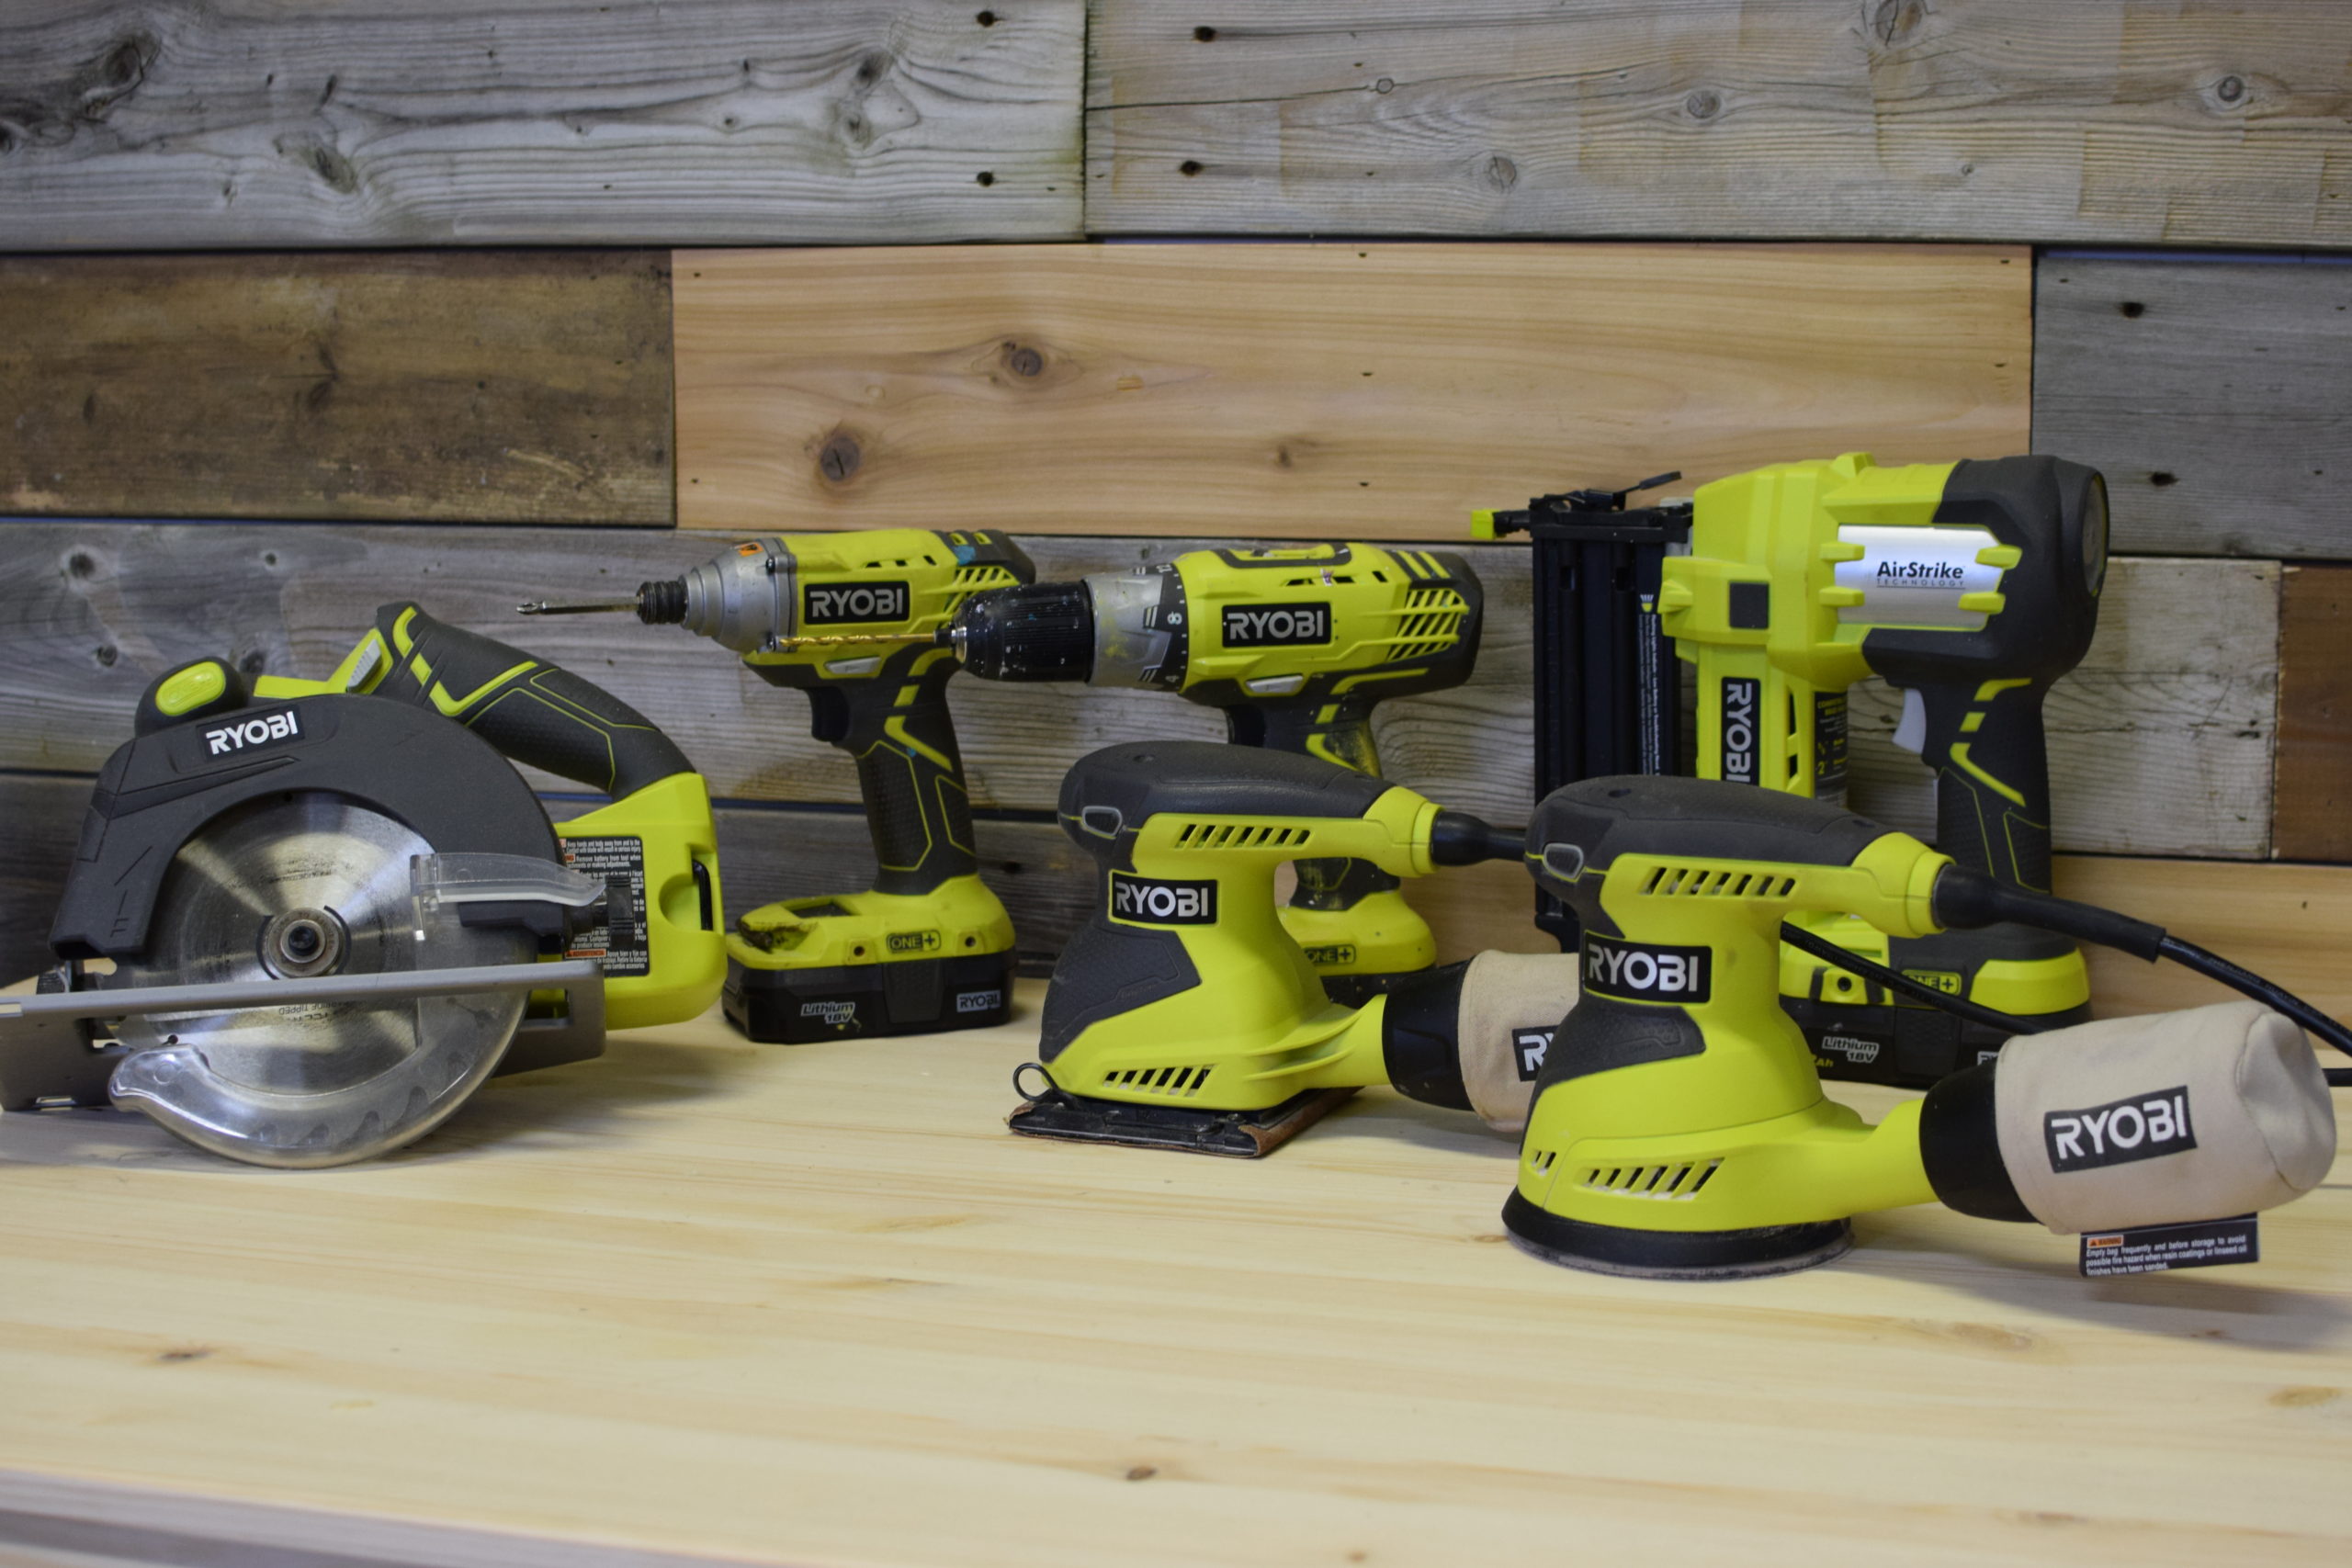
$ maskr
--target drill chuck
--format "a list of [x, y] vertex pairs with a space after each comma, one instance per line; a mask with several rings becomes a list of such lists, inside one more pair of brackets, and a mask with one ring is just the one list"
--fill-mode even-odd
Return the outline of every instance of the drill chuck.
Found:
[[641, 582], [638, 589], [638, 614], [641, 623], [649, 625], [672, 625], [683, 623], [687, 615], [687, 588], [684, 579]]
[[948, 636], [965, 668], [984, 679], [1010, 682], [1085, 682], [1092, 674], [1095, 649], [1093, 598], [1086, 581], [1080, 581], [1006, 587], [971, 599], [959, 610]]

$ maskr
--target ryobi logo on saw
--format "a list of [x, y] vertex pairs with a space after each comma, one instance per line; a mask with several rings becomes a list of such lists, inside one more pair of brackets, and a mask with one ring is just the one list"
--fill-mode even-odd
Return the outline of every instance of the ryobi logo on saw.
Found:
[[1298, 603], [1252, 606], [1228, 605], [1222, 612], [1222, 643], [1227, 648], [1309, 645], [1326, 644], [1331, 640], [1330, 606], [1317, 603]]
[[1583, 989], [1617, 999], [1698, 1004], [1709, 1000], [1708, 948], [1665, 946], [1624, 942], [1589, 932], [1585, 938]]
[[1216, 882], [1207, 881], [1160, 880], [1114, 870], [1112, 876], [1111, 913], [1114, 919], [1139, 923], [1168, 925], [1203, 925], [1216, 923]]
[[2046, 1112], [2044, 1118], [2045, 1146], [2053, 1173], [2064, 1173], [2153, 1158], [2198, 1147], [2188, 1116], [2186, 1086], [2178, 1086], [2149, 1094], [2132, 1097], [2086, 1110]]
[[209, 755], [219, 756], [262, 745], [270, 741], [300, 737], [299, 718], [291, 709], [204, 731]]
[[831, 586], [809, 584], [804, 593], [804, 622], [810, 625], [872, 622], [895, 622], [908, 620], [910, 593], [909, 582], [901, 581]]
[[1753, 678], [1725, 677], [1721, 683], [1720, 751], [1722, 778], [1728, 782], [1753, 784], [1758, 783], [1758, 726], [1760, 683]]

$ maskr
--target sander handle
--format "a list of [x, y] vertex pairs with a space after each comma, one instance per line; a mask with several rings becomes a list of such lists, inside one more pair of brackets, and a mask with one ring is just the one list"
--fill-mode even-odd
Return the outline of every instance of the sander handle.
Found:
[[575, 674], [487, 637], [437, 621], [410, 601], [380, 606], [375, 626], [392, 664], [372, 689], [372, 694], [435, 711], [469, 728], [511, 760], [579, 782], [619, 798], [668, 777], [695, 771], [684, 752], [644, 716], [615, 696]]

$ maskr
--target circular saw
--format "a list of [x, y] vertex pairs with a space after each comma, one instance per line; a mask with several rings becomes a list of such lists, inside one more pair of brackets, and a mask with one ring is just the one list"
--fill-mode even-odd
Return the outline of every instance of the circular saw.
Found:
[[[244, 677], [218, 660], [168, 671], [141, 698], [135, 736], [102, 769], [51, 940], [62, 962], [34, 997], [0, 1000], [0, 1109], [108, 1104], [142, 1112], [192, 1143], [236, 1159], [286, 1168], [338, 1165], [397, 1148], [439, 1125], [492, 1074], [559, 1065], [600, 1054], [605, 1029], [690, 1018], [714, 1000], [725, 971], [713, 823], [706, 788], [678, 749], [633, 709], [569, 672], [395, 604], [326, 682]], [[610, 793], [611, 806], [555, 826], [514, 765], [526, 761]]]

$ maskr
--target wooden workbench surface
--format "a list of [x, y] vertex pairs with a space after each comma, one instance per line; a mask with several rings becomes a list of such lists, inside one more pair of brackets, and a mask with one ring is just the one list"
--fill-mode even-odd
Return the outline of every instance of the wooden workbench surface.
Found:
[[1337, 1564], [1711, 1562], [1834, 1563], [2352, 1561], [2352, 1169], [2264, 1222], [2260, 1265], [2096, 1283], [2075, 1277], [2072, 1240], [1925, 1208], [1866, 1217], [1847, 1259], [1792, 1278], [1705, 1285], [1634, 1282], [1546, 1268], [1504, 1243], [1498, 1217], [1514, 1151], [1462, 1118], [1374, 1091], [1264, 1163], [1049, 1144], [1006, 1134], [1010, 1072], [1033, 1049], [1037, 987], [1012, 1026], [963, 1035], [801, 1047], [749, 1046], [715, 1021], [618, 1037], [602, 1061], [492, 1084], [441, 1134], [389, 1160], [329, 1173], [268, 1173], [212, 1160], [141, 1120], [93, 1112], [0, 1117], [0, 1563], [257, 1561], [253, 1542], [357, 1562], [625, 1564], [707, 1557], [794, 1564]]

